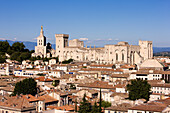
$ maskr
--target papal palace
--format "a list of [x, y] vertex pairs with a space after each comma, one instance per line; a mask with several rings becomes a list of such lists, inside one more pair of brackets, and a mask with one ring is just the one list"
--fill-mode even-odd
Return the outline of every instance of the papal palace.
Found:
[[105, 46], [101, 48], [99, 48], [93, 47], [95, 48], [88, 47], [90, 48], [84, 47], [84, 42], [77, 39], [69, 40], [68, 41], [69, 35], [67, 34], [55, 34], [56, 42], [56, 50], [55, 50], [51, 48], [51, 44], [46, 44], [46, 38], [44, 35], [43, 31], [43, 27], [41, 25], [41, 29], [40, 34], [37, 38], [37, 46], [35, 46], [35, 53], [32, 54], [33, 57], [37, 56], [44, 57], [59, 57], [59, 61], [65, 61], [63, 60], [73, 59], [77, 61], [90, 61], [98, 63], [105, 63], [109, 64], [116, 63], [138, 64], [142, 62], [144, 60], [149, 59], [153, 57], [153, 54], [152, 41], [143, 41], [139, 40], [139, 45], [129, 45], [128, 42], [119, 42], [115, 45], [105, 45]]

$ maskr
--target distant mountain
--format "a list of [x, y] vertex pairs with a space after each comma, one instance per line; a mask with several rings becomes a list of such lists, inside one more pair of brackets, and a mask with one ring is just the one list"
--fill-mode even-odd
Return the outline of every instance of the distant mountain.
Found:
[[[36, 42], [22, 41], [17, 41], [7, 40], [10, 45], [11, 45], [16, 42], [23, 42], [23, 43], [26, 47], [26, 48], [30, 50], [34, 50], [36, 45], [37, 45]], [[1, 41], [6, 41], [4, 40], [0, 40]]]
[[[36, 45], [37, 45], [36, 42], [22, 41], [17, 41], [7, 40], [11, 46], [14, 42], [23, 42], [27, 49], [32, 50], [34, 50]], [[154, 53], [165, 52], [170, 52], [170, 47], [153, 47], [153, 51]], [[55, 44], [52, 44], [52, 48], [56, 49], [55, 48]], [[0, 40], [1, 41], [6, 41], [4, 40]], [[91, 46], [86, 46], [89, 47]], [[97, 45], [96, 47], [98, 47]], [[93, 49], [93, 46], [92, 47]]]
[[164, 52], [170, 52], [170, 47], [153, 47], [153, 53]]
[[156, 52], [158, 53], [154, 53], [154, 56], [170, 56], [170, 52]]

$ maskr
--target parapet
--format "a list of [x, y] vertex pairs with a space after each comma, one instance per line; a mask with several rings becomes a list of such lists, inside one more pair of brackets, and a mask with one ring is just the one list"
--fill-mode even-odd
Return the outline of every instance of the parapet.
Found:
[[68, 39], [69, 35], [70, 34], [55, 34], [56, 39], [58, 37], [67, 37]]
[[118, 42], [117, 46], [118, 45], [129, 45], [128, 42], [121, 41], [123, 42]]

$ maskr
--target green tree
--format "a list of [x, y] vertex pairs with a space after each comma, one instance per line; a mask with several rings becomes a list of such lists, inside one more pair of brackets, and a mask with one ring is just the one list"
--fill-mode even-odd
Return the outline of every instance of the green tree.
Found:
[[74, 59], [68, 59], [70, 60], [65, 60], [61, 63], [65, 64], [68, 64], [74, 61], [72, 60]]
[[99, 105], [98, 107], [96, 101], [95, 103], [92, 107], [91, 113], [100, 113], [99, 110]]
[[131, 100], [144, 99], [149, 100], [150, 92], [150, 88], [151, 88], [150, 84], [147, 84], [149, 83], [145, 80], [141, 80], [137, 79], [138, 80], [131, 80], [131, 83], [127, 85], [127, 89], [129, 92], [129, 99]]
[[8, 42], [9, 41], [0, 41], [0, 52], [6, 52], [10, 46]]
[[34, 53], [35, 51], [36, 50], [31, 50], [30, 53]]
[[10, 55], [11, 60], [17, 60], [19, 58], [20, 54], [20, 52], [15, 52], [13, 53], [12, 53], [11, 57]]
[[23, 95], [28, 94], [34, 95], [37, 94], [37, 82], [32, 78], [28, 78], [30, 79], [25, 79], [22, 81], [16, 83], [15, 88], [12, 94], [14, 97], [17, 93], [18, 95], [21, 94], [25, 94]]
[[101, 104], [102, 107], [104, 107], [104, 109], [111, 106], [111, 103], [107, 101], [102, 101]]
[[24, 46], [23, 42], [19, 43], [21, 42], [16, 42], [12, 44], [12, 50], [16, 51], [17, 52], [24, 52], [25, 44]]
[[7, 52], [9, 55], [13, 55], [11, 54], [14, 53], [14, 49], [13, 51], [10, 46], [7, 50]]
[[83, 98], [81, 103], [80, 101], [79, 111], [78, 112], [80, 113], [84, 113], [91, 112], [91, 105], [86, 99], [86, 95], [85, 93]]
[[101, 109], [102, 105], [102, 99], [101, 88], [100, 89], [100, 95], [99, 108], [99, 112], [101, 113], [102, 111], [102, 107]]
[[75, 85], [71, 83], [70, 85], [70, 89], [76, 89], [76, 86]]
[[4, 59], [1, 55], [0, 58], [0, 63], [4, 63], [6, 61], [5, 58]]
[[73, 111], [77, 112], [77, 99], [75, 99], [75, 110]]
[[54, 87], [58, 86], [60, 82], [59, 80], [54, 80], [52, 84]]
[[29, 59], [31, 57], [31, 53], [27, 52], [22, 52], [19, 57], [21, 58], [21, 61]]

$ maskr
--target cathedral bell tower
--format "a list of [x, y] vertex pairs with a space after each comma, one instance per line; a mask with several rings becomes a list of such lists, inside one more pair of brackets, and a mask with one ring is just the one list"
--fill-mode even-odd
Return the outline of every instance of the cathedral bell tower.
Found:
[[47, 56], [47, 50], [46, 41], [46, 37], [44, 35], [43, 26], [41, 26], [41, 28], [40, 35], [36, 38], [37, 40], [37, 46], [35, 46], [35, 53], [31, 56], [35, 56], [38, 57], [36, 56], [45, 57]]
[[38, 37], [37, 38], [37, 46], [46, 46], [46, 37], [44, 35], [43, 26], [41, 26], [40, 36]]

